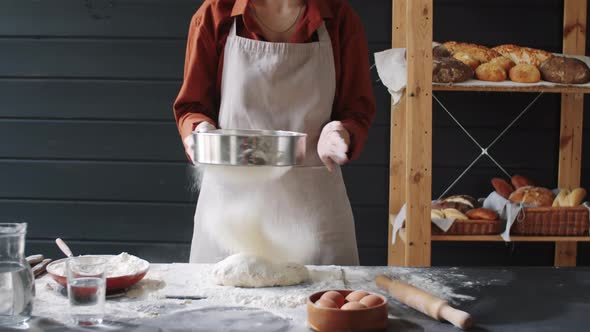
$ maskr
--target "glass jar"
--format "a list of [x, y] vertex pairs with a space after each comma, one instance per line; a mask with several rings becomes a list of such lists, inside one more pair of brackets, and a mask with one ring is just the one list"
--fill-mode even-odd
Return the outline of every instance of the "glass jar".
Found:
[[27, 223], [0, 223], [0, 326], [17, 326], [25, 322], [31, 317], [35, 292], [34, 279], [30, 266], [27, 262], [24, 255], [25, 239]]

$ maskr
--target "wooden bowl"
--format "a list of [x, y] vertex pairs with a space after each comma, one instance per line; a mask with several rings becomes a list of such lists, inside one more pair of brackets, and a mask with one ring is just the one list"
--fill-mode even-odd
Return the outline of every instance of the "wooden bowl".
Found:
[[[347, 310], [319, 307], [314, 304], [321, 296], [330, 290], [327, 290], [315, 293], [309, 297], [307, 301], [308, 323], [311, 328], [317, 332], [336, 332], [340, 331], [353, 332], [369, 332], [386, 331], [388, 324], [388, 306], [387, 299], [382, 295], [371, 293], [372, 295], [376, 295], [382, 299], [382, 303], [374, 307], [356, 310]], [[340, 293], [345, 297], [355, 290], [334, 290]]]

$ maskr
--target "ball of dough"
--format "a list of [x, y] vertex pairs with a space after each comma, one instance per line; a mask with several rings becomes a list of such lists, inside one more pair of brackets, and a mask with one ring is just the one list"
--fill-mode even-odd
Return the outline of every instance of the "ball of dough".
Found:
[[503, 68], [496, 64], [490, 63], [484, 63], [477, 68], [475, 72], [477, 79], [484, 81], [500, 82], [506, 80], [507, 76], [506, 72]]
[[308, 269], [304, 265], [293, 263], [288, 263], [274, 262], [260, 256], [245, 254], [237, 254], [228, 257], [214, 266], [212, 274], [216, 284], [224, 286], [230, 286], [248, 288], [253, 288], [283, 286], [288, 286], [300, 284], [309, 280], [310, 276]]
[[510, 79], [515, 82], [526, 83], [538, 83], [541, 79], [541, 74], [539, 70], [536, 66], [529, 64], [518, 64], [510, 69], [509, 74]]

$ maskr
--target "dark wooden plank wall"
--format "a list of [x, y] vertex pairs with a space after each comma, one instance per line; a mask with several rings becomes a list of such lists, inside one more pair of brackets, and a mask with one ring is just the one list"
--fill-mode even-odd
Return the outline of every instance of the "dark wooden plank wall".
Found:
[[[180, 86], [187, 25], [200, 0], [57, 0], [51, 1], [5, 0], [0, 3], [0, 212], [0, 219], [27, 221], [30, 225], [28, 251], [59, 255], [51, 241], [59, 235], [72, 243], [76, 252], [88, 253], [128, 251], [155, 261], [185, 261], [188, 256], [196, 194], [189, 190], [190, 175], [172, 117], [171, 104]], [[492, 45], [506, 42], [520, 43], [556, 51], [561, 47], [562, 0], [482, 1], [436, 0], [435, 35], [436, 40], [458, 39]], [[382, 85], [375, 83], [375, 92], [379, 107], [378, 116], [362, 158], [345, 168], [345, 175], [356, 218], [359, 243], [363, 264], [382, 265], [386, 260], [389, 129], [389, 97]], [[548, 185], [556, 183], [559, 95], [546, 95], [490, 152], [511, 171], [527, 174]], [[436, 93], [482, 144], [488, 143], [535, 96], [528, 94]], [[552, 244], [435, 244], [434, 264], [526, 264], [535, 265], [552, 264]], [[479, 152], [438, 106], [434, 113], [434, 193], [438, 195]], [[391, 4], [389, 0], [350, 1], [364, 20], [372, 52], [388, 48], [390, 44]], [[499, 174], [490, 162], [482, 160], [453, 191], [484, 196], [490, 189], [488, 178]], [[580, 254], [580, 263], [589, 263], [586, 246]], [[585, 163], [584, 184], [589, 184]]]

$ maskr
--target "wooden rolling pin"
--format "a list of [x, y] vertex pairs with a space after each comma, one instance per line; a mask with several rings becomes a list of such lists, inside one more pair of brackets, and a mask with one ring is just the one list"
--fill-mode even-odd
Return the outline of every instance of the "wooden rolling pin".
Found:
[[450, 306], [448, 302], [437, 297], [425, 291], [399, 280], [393, 280], [386, 276], [381, 275], [376, 278], [377, 286], [387, 291], [394, 299], [427, 315], [437, 320], [441, 321], [445, 320], [451, 323], [455, 326], [464, 330], [468, 329], [473, 325], [473, 321], [471, 317], [468, 313], [456, 309]]

